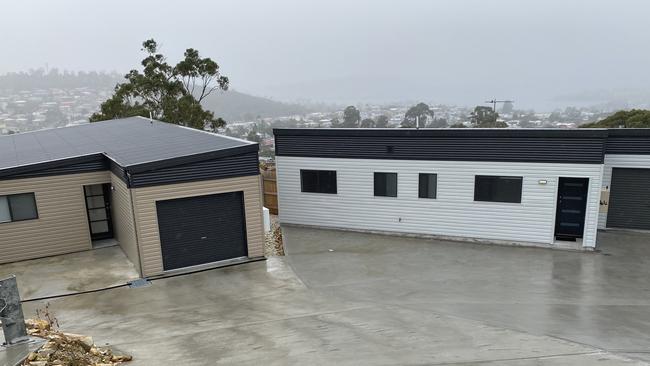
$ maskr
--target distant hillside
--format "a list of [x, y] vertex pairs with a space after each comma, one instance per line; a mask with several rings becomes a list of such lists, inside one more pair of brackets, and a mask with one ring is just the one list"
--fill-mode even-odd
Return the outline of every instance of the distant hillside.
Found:
[[599, 121], [582, 125], [579, 127], [588, 128], [650, 128], [650, 110], [645, 110], [633, 109], [629, 111], [619, 111], [608, 117]]
[[[43, 68], [26, 72], [16, 72], [0, 75], [0, 91], [8, 91], [13, 94], [22, 91], [45, 89], [62, 89], [89, 88], [98, 91], [108, 91], [113, 89], [117, 83], [124, 82], [124, 77], [118, 73], [92, 72], [73, 72], [67, 71], [61, 72], [57, 69], [52, 69], [46, 72]], [[205, 108], [214, 111], [216, 116], [221, 117], [228, 121], [254, 120], [258, 117], [276, 117], [305, 114], [311, 112], [313, 108], [302, 105], [278, 102], [267, 98], [254, 96], [230, 90], [226, 92], [215, 92], [203, 101]], [[100, 108], [92, 104], [91, 108]]]
[[12, 90], [16, 91], [25, 90], [50, 89], [50, 88], [63, 89], [86, 88], [105, 89], [112, 88], [119, 82], [123, 80], [121, 75], [115, 72], [87, 72], [81, 71], [77, 72], [65, 71], [61, 72], [55, 68], [46, 72], [44, 69], [31, 70], [27, 72], [12, 72], [0, 75], [0, 90]]
[[253, 120], [259, 117], [276, 117], [310, 113], [310, 108], [301, 105], [284, 103], [261, 97], [253, 96], [232, 90], [225, 92], [215, 92], [203, 101], [205, 108], [214, 111], [215, 115], [223, 118], [227, 121], [232, 121]]

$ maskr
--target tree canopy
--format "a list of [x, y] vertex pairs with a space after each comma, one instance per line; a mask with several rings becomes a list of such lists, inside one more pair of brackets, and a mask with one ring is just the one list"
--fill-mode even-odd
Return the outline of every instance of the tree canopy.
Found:
[[596, 122], [581, 125], [582, 128], [650, 128], [650, 110], [633, 109], [628, 111], [619, 111], [608, 117]]
[[385, 115], [381, 115], [376, 118], [375, 127], [378, 128], [387, 128], [388, 126], [389, 118]]
[[376, 123], [373, 119], [369, 118], [366, 118], [361, 121], [360, 126], [362, 128], [372, 128], [376, 127]]
[[471, 116], [471, 122], [474, 128], [505, 128], [509, 126], [506, 123], [501, 121], [497, 121], [499, 115], [492, 108], [485, 106], [476, 106]]
[[361, 120], [360, 112], [355, 106], [349, 106], [344, 109], [343, 115], [343, 121], [340, 126], [344, 128], [358, 128]]
[[427, 126], [427, 121], [430, 116], [433, 120], [433, 112], [427, 104], [423, 103], [418, 103], [418, 104], [409, 108], [406, 113], [403, 121], [400, 127], [407, 128], [413, 128], [417, 127], [416, 120], [419, 120], [419, 127], [423, 127]]
[[143, 71], [133, 69], [125, 76], [126, 82], [118, 84], [115, 88], [113, 96], [101, 104], [100, 111], [91, 116], [90, 122], [135, 116], [153, 117], [158, 120], [199, 129], [207, 127], [214, 129], [225, 126], [225, 120], [214, 116], [213, 112], [204, 109], [201, 103], [206, 97], [216, 90], [227, 90], [229, 85], [229, 79], [220, 73], [219, 65], [210, 58], [201, 58], [197, 50], [190, 48], [185, 51], [183, 59], [174, 66], [170, 65], [164, 55], [159, 52], [159, 47], [155, 40], [150, 39], [143, 42], [143, 50], [147, 55], [142, 61]]

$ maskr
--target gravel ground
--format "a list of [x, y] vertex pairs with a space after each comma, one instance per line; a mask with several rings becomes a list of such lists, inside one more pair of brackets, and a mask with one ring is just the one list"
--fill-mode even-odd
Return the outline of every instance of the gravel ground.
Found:
[[264, 253], [266, 257], [275, 256], [284, 256], [284, 250], [282, 236], [282, 232], [279, 224], [277, 215], [270, 215], [271, 223], [271, 231], [265, 234], [265, 244]]

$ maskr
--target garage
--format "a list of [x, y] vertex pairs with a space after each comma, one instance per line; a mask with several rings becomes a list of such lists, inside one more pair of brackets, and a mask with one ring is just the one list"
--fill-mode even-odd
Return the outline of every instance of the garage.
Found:
[[193, 266], [247, 256], [247, 248], [243, 191], [232, 192], [167, 200], [157, 201], [156, 206], [162, 253], [163, 267], [165, 271]]
[[650, 169], [626, 168], [613, 168], [612, 173], [609, 207], [607, 218], [607, 227], [616, 228], [638, 229], [643, 230], [650, 230]]

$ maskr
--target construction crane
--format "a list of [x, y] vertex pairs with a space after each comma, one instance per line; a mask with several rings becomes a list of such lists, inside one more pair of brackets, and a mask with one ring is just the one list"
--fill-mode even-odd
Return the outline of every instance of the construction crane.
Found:
[[494, 105], [493, 106], [494, 117], [495, 119], [494, 121], [496, 124], [497, 120], [496, 103], [514, 103], [514, 101], [512, 100], [497, 100], [496, 98], [488, 101], [485, 101], [485, 103]]

